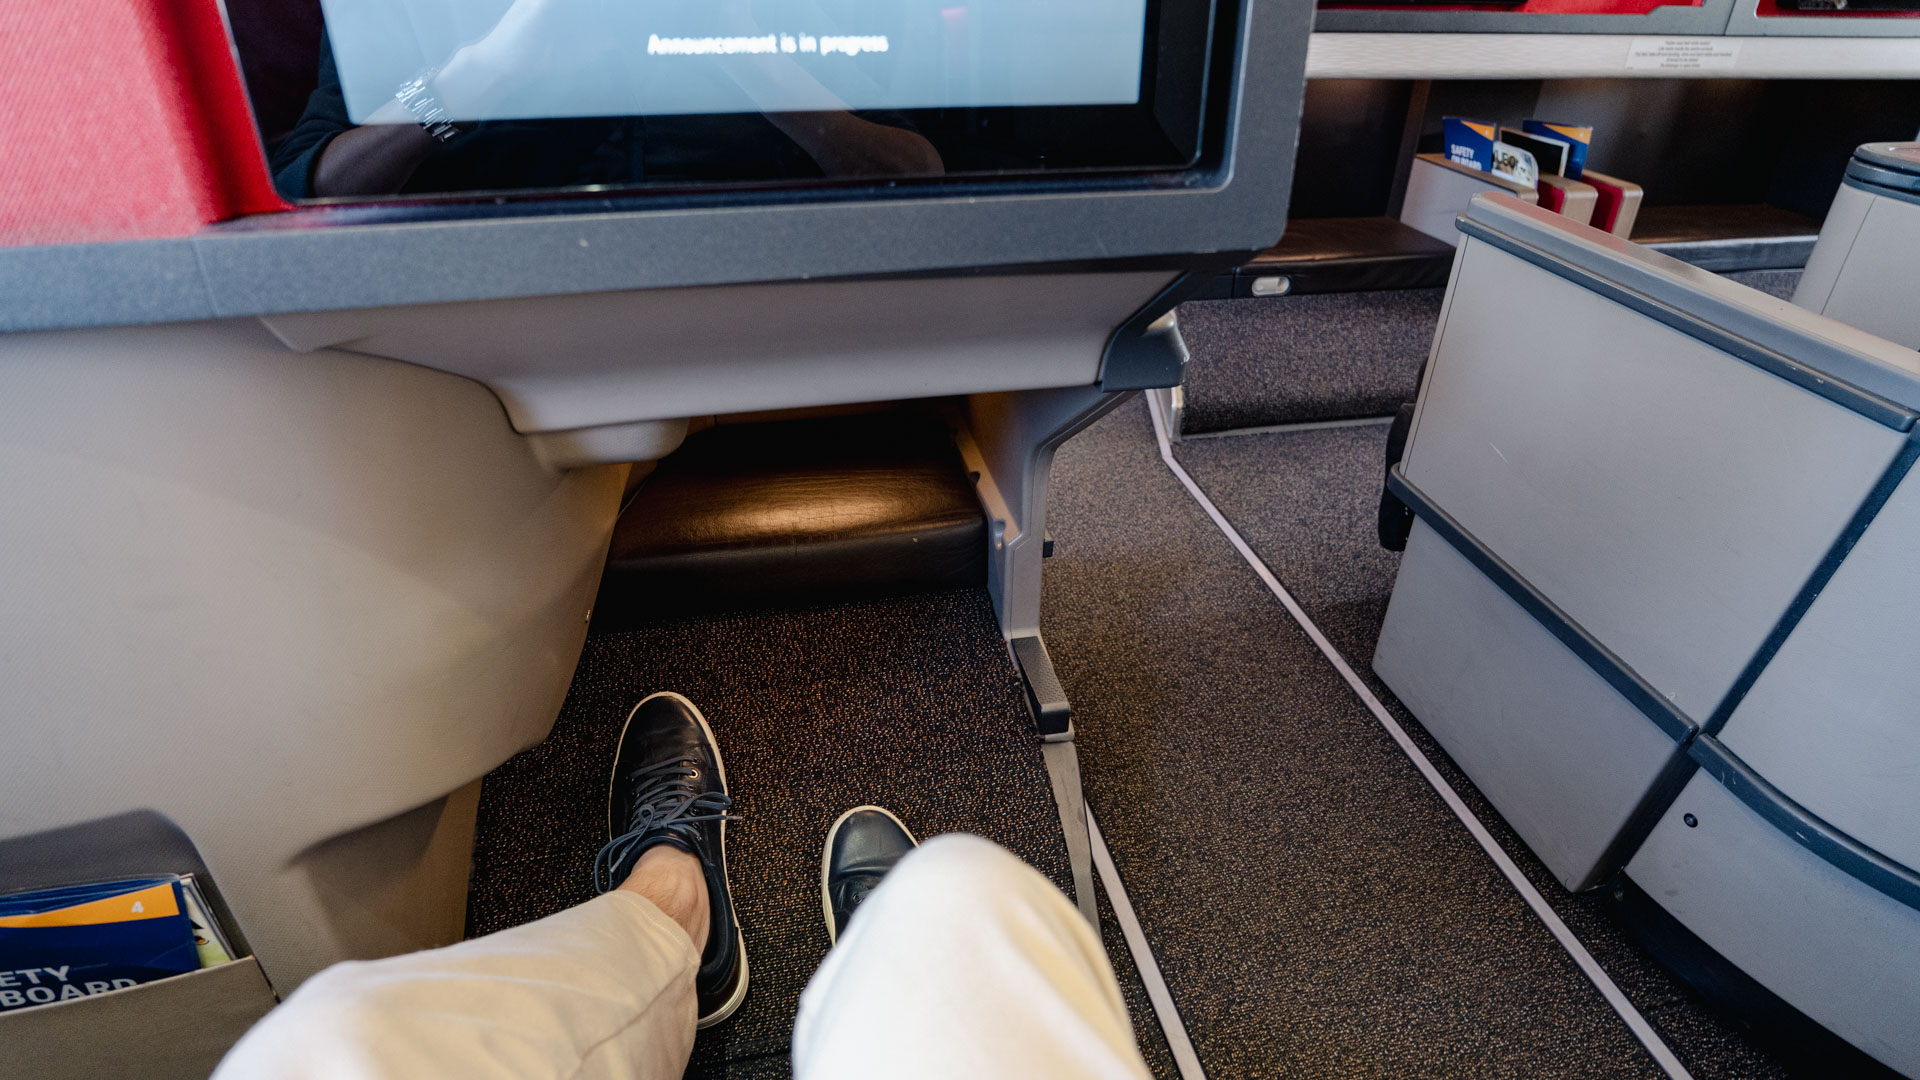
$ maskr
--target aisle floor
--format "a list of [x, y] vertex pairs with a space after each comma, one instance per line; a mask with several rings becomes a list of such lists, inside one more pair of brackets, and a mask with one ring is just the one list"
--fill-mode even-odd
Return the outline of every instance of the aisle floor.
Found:
[[1371, 659], [1400, 558], [1378, 546], [1376, 521], [1387, 431], [1384, 421], [1360, 427], [1248, 434], [1186, 441], [1176, 447], [1178, 460], [1392, 712], [1574, 932], [1698, 1080], [1713, 1078], [1764, 1080], [1789, 1076], [1788, 1069], [1701, 1001], [1623, 933], [1608, 914], [1603, 896], [1567, 894], [1383, 683], [1371, 673]]
[[1055, 556], [1048, 568], [1042, 623], [1075, 705], [1086, 761], [1088, 793], [1205, 1066], [1214, 1076], [1650, 1077], [1660, 1075], [1651, 1058], [1324, 658], [1161, 462], [1142, 406], [1124, 407], [1062, 449], [1053, 479]]

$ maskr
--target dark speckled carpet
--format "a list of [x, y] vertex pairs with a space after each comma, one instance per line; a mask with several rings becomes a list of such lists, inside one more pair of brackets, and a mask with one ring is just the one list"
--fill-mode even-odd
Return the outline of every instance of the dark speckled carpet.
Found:
[[[922, 838], [953, 830], [979, 833], [1004, 845], [1064, 885], [1069, 879], [1065, 845], [1021, 686], [982, 589], [792, 611], [689, 619], [591, 638], [552, 736], [501, 766], [483, 782], [468, 914], [470, 936], [526, 922], [590, 898], [590, 861], [605, 837], [606, 774], [620, 726], [634, 703], [658, 688], [679, 690], [700, 705], [720, 741], [741, 822], [728, 830], [730, 872], [751, 963], [750, 995], [735, 1017], [699, 1035], [688, 1076], [754, 1078], [787, 1074], [791, 1026], [800, 993], [828, 948], [819, 899], [819, 848], [838, 813], [865, 802], [891, 807]], [[1170, 1059], [1112, 919], [1106, 934], [1147, 1057], [1159, 1076], [1173, 1076]]]
[[[1143, 408], [1131, 403], [1065, 446], [1056, 465], [1044, 628], [1076, 707], [1089, 797], [1210, 1077], [1657, 1077], [1653, 1063], [1375, 722], [1158, 460]], [[694, 619], [592, 638], [553, 737], [492, 773], [483, 788], [469, 920], [472, 934], [523, 922], [587, 898], [589, 858], [601, 839], [606, 754], [630, 704], [654, 688], [675, 687], [703, 704], [723, 743], [745, 824], [729, 833], [735, 883], [753, 963], [753, 991], [740, 1015], [700, 1037], [689, 1076], [782, 1077], [796, 997], [826, 949], [815, 884], [820, 836], [841, 808], [870, 800], [893, 806], [924, 835], [961, 828], [992, 836], [1064, 882], [1066, 854], [1016, 681], [982, 593], [962, 592], [779, 613]], [[1369, 657], [1396, 559], [1373, 545], [1371, 517], [1383, 428], [1369, 426], [1198, 440], [1181, 445], [1180, 457], [1348, 656]], [[1563, 895], [1404, 713], [1407, 725], [1698, 1077], [1780, 1077], [1786, 1073], [1693, 999], [1611, 926], [1597, 901]], [[1170, 1060], [1110, 918], [1105, 926], [1146, 1051], [1159, 1076], [1172, 1076]]]
[[1043, 625], [1077, 710], [1089, 795], [1209, 1075], [1316, 1077], [1651, 1077], [1660, 1075], [1628, 1031], [1343, 682], [1158, 459], [1143, 409], [1129, 405], [1064, 447], [1055, 467], [1055, 557], [1049, 565]]
[[1444, 289], [1426, 289], [1355, 293], [1316, 294], [1257, 299], [1188, 302], [1179, 309], [1180, 325], [1193, 357], [1186, 377], [1186, 433], [1393, 414], [1400, 402], [1411, 400], [1440, 315]]
[[[1788, 1070], [1706, 1006], [1620, 931], [1608, 916], [1603, 898], [1565, 893], [1391, 693], [1370, 674], [1370, 660], [1399, 557], [1378, 547], [1374, 519], [1387, 428], [1381, 425], [1225, 436], [1181, 442], [1176, 456], [1396, 717], [1585, 945], [1697, 1078], [1783, 1078]], [[1519, 898], [1502, 883], [1497, 903], [1455, 910], [1457, 934], [1467, 937], [1500, 930]], [[1442, 833], [1464, 834], [1453, 821], [1432, 829], [1415, 824], [1425, 815], [1376, 803], [1371, 813], [1399, 820], [1403, 829], [1379, 853], [1397, 859], [1396, 847]], [[1514, 1018], [1541, 1015], [1513, 985], [1491, 987], [1486, 994], [1507, 998]], [[1625, 1061], [1605, 1065], [1592, 1043], [1584, 1066], [1601, 1074], [1636, 1075]], [[1618, 1024], [1596, 997], [1577, 1023], [1602, 1027]], [[1145, 416], [1138, 417], [1133, 438], [1143, 459], [1156, 453]], [[1508, 1070], [1461, 1061], [1450, 1075], [1508, 1075]], [[1283, 731], [1303, 722], [1318, 727], [1327, 719], [1294, 711], [1275, 721]], [[1077, 534], [1056, 520], [1055, 529], [1063, 560]], [[1475, 849], [1461, 859], [1492, 875], [1492, 865]], [[1277, 744], [1303, 739], [1316, 746], [1325, 737], [1308, 732], [1276, 739]], [[1556, 945], [1540, 944], [1540, 963], [1549, 955], [1565, 963]], [[1356, 704], [1350, 716], [1384, 738]], [[1359, 1064], [1327, 1075], [1375, 1075]], [[1416, 792], [1409, 801], [1439, 805], [1433, 794]], [[1078, 470], [1087, 466], [1063, 452], [1063, 468]], [[1093, 742], [1089, 753], [1097, 763], [1110, 760]], [[1412, 768], [1403, 759], [1380, 766], [1389, 771]], [[1088, 732], [1106, 729], [1087, 718]], [[1577, 1073], [1544, 1071], [1539, 1075], [1573, 1075]]]

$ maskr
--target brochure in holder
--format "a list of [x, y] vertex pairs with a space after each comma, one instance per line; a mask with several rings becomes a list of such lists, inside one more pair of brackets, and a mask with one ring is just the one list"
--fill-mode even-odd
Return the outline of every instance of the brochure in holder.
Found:
[[1527, 188], [1533, 188], [1541, 171], [1534, 155], [1529, 149], [1502, 140], [1501, 134], [1504, 130], [1491, 123], [1458, 117], [1444, 117], [1443, 122], [1443, 138], [1446, 158], [1452, 163], [1481, 172], [1488, 172]]
[[1533, 155], [1538, 164], [1542, 175], [1567, 176], [1572, 147], [1565, 139], [1538, 136], [1508, 127], [1500, 127], [1499, 133], [1502, 143], [1528, 151]]
[[1568, 153], [1564, 168], [1555, 170], [1573, 180], [1582, 180], [1592, 135], [1591, 127], [1527, 119], [1522, 126], [1522, 133], [1538, 138], [1567, 143]]
[[169, 875], [48, 889], [0, 897], [0, 1012], [85, 998], [228, 962], [232, 957], [191, 876]]
[[1490, 172], [1493, 168], [1493, 148], [1497, 138], [1497, 130], [1494, 124], [1458, 117], [1446, 117], [1442, 120], [1444, 153], [1448, 161], [1482, 172]]
[[0, 840], [0, 1045], [7, 1049], [3, 1073], [47, 1080], [92, 1080], [96, 1077], [135, 1076], [157, 1080], [203, 1080], [240, 1035], [271, 1008], [276, 998], [247, 940], [192, 842], [177, 826], [154, 811], [143, 810]]

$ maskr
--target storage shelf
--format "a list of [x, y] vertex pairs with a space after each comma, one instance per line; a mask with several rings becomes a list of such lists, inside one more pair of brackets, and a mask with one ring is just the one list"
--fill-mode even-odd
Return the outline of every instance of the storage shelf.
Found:
[[[1895, 79], [1920, 77], [1920, 38], [1786, 37], [1560, 34], [1408, 33], [1318, 33], [1310, 38], [1306, 75], [1311, 78], [1495, 79], [1619, 77], [1630, 78], [1772, 78]], [[1668, 68], [1644, 56], [1650, 41], [1698, 42], [1713, 47], [1702, 68]], [[1636, 41], [1641, 43], [1641, 59], [1633, 59]]]
[[1738, 205], [1642, 206], [1630, 239], [1705, 269], [1721, 272], [1763, 269], [1794, 269], [1804, 267], [1819, 234], [1820, 220], [1767, 204]]

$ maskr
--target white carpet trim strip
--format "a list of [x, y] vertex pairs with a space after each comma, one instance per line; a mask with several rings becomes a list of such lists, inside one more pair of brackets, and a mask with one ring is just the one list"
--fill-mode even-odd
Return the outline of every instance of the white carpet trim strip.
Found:
[[1205, 1074], [1130, 900], [1126, 893], [1111, 854], [1090, 808], [1087, 815], [1095, 865], [1121, 927], [1125, 939], [1182, 1080], [1205, 1080]]

